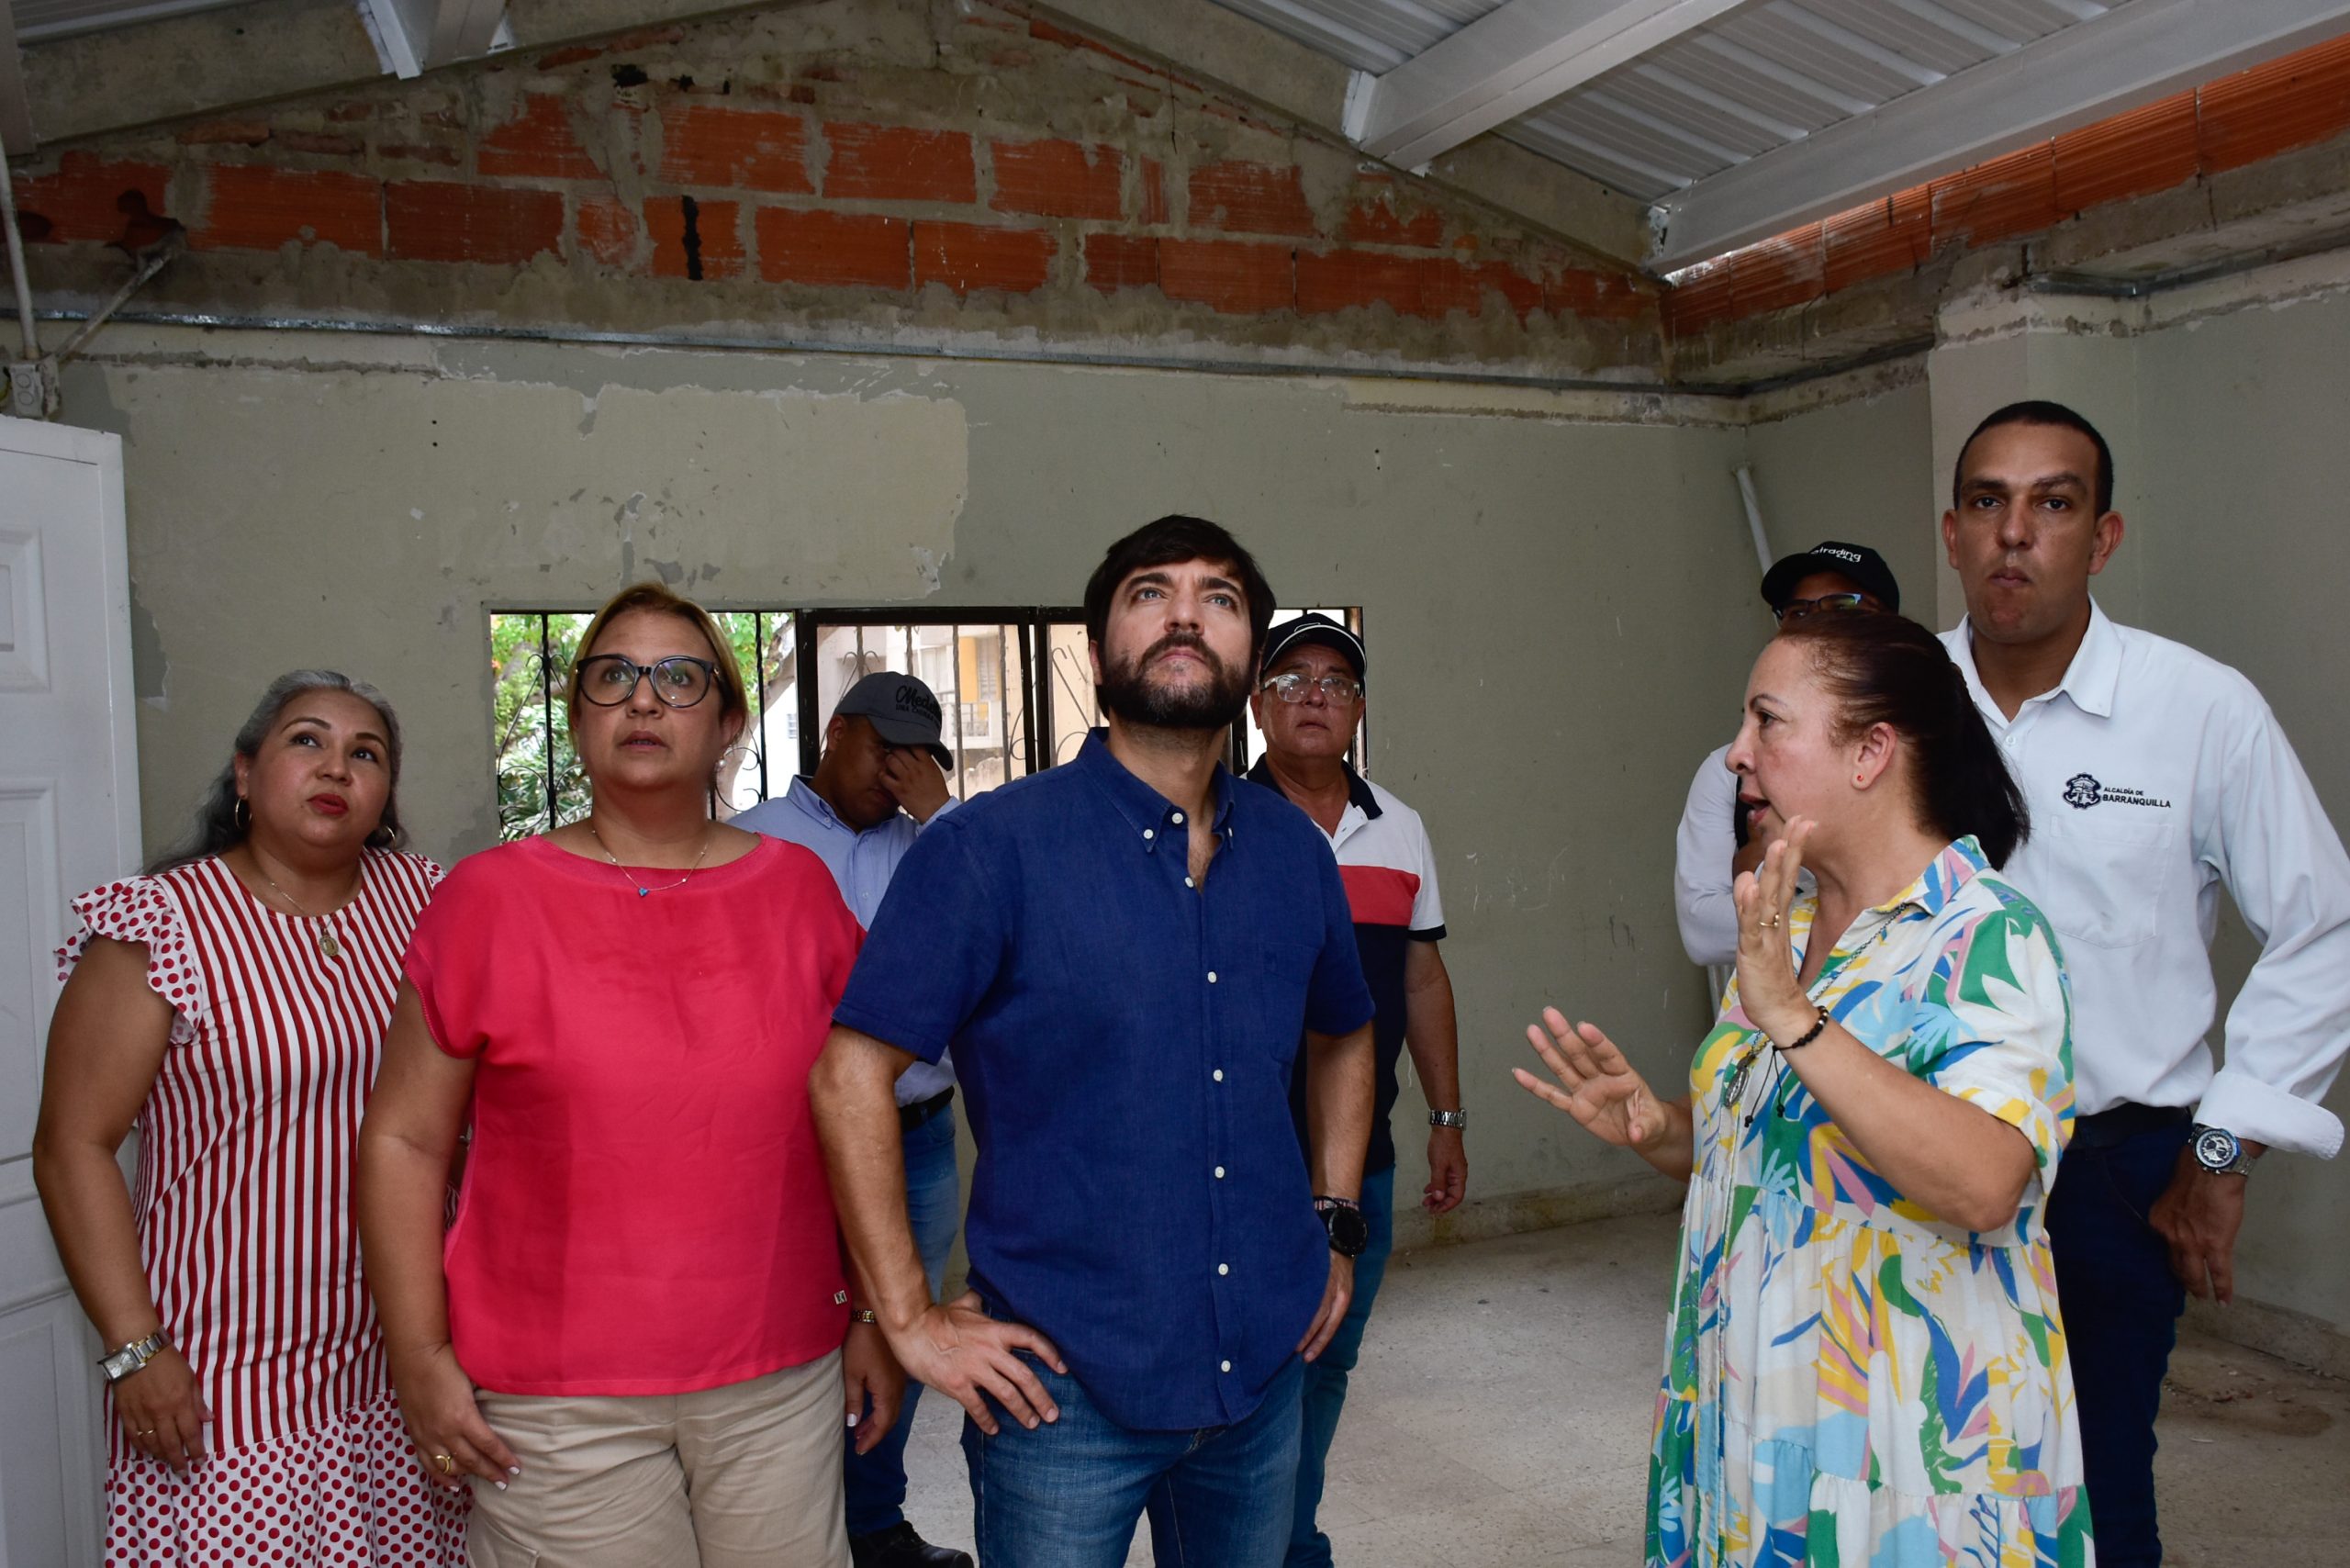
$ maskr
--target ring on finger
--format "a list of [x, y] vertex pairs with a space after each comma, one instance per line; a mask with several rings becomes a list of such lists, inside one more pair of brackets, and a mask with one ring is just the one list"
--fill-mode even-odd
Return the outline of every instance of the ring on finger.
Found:
[[453, 1475], [455, 1467], [453, 1457], [446, 1453], [434, 1453], [431, 1458], [434, 1464], [443, 1476]]

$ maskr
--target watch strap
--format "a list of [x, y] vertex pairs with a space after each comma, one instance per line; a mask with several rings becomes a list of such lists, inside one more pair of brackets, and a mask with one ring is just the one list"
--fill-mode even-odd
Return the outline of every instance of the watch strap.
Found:
[[1465, 1109], [1429, 1110], [1428, 1120], [1432, 1126], [1458, 1128], [1466, 1128], [1467, 1119]]
[[121, 1347], [104, 1357], [97, 1363], [109, 1383], [118, 1382], [144, 1367], [170, 1343], [165, 1331], [160, 1327], [150, 1335]]

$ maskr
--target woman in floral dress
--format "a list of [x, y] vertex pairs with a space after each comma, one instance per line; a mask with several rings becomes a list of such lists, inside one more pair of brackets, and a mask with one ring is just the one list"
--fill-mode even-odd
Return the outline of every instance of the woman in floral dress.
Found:
[[2054, 938], [2041, 913], [1996, 872], [2028, 830], [2021, 802], [1953, 665], [1924, 628], [1889, 614], [1813, 618], [1784, 630], [1757, 662], [1730, 765], [1764, 864], [1738, 881], [1738, 974], [1690, 1071], [1690, 1097], [1664, 1104], [1601, 1031], [1550, 1010], [1530, 1036], [1557, 1081], [1518, 1071], [1521, 1085], [1690, 1186], [1652, 1448], [1646, 1554], [1651, 1565], [1841, 1564], [1850, 1568], [2085, 1568], [2094, 1561], [2065, 1342], [2041, 1215], [2073, 1117], [2067, 986]]

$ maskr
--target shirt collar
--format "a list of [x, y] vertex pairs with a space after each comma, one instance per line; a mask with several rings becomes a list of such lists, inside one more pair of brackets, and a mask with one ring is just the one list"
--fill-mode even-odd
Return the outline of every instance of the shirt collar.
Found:
[[[1134, 826], [1147, 852], [1154, 853], [1165, 829], [1175, 823], [1181, 810], [1126, 768], [1111, 751], [1106, 743], [1107, 729], [1097, 727], [1091, 731], [1073, 764], [1093, 778], [1121, 814]], [[1219, 762], [1212, 782], [1214, 803], [1213, 830], [1227, 839], [1232, 838], [1233, 777]]]
[[1889, 916], [1912, 906], [1930, 918], [1938, 914], [1955, 894], [1989, 864], [1975, 837], [1968, 834], [1953, 842], [1937, 854], [1918, 879], [1876, 910]]
[[814, 789], [810, 776], [795, 776], [788, 789], [786, 798], [808, 816], [830, 830], [857, 837], [889, 828], [897, 819], [897, 812], [870, 828], [861, 830], [855, 828], [840, 818], [830, 803]]
[[[2092, 597], [2089, 626], [2057, 687], [2031, 701], [2050, 700], [2060, 694], [2069, 697], [2077, 708], [2098, 718], [2111, 717], [2122, 663], [2121, 641], [2117, 629]], [[1970, 616], [1962, 622], [1966, 658], [1962, 668], [1971, 693], [1980, 700], [1986, 698], [1974, 660], [1975, 635]]]
[[[1382, 809], [1370, 786], [1349, 764], [1341, 760], [1347, 781], [1349, 804], [1361, 811], [1367, 819], [1374, 820], [1382, 816]], [[1248, 780], [1279, 792], [1281, 789], [1270, 769], [1269, 756], [1261, 756], [1245, 776]]]

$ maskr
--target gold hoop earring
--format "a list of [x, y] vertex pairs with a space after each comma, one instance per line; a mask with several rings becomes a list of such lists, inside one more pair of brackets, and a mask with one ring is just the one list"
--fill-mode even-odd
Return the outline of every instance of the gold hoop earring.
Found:
[[240, 832], [249, 832], [252, 824], [252, 815], [248, 801], [241, 795], [236, 799], [232, 811], [232, 823]]

